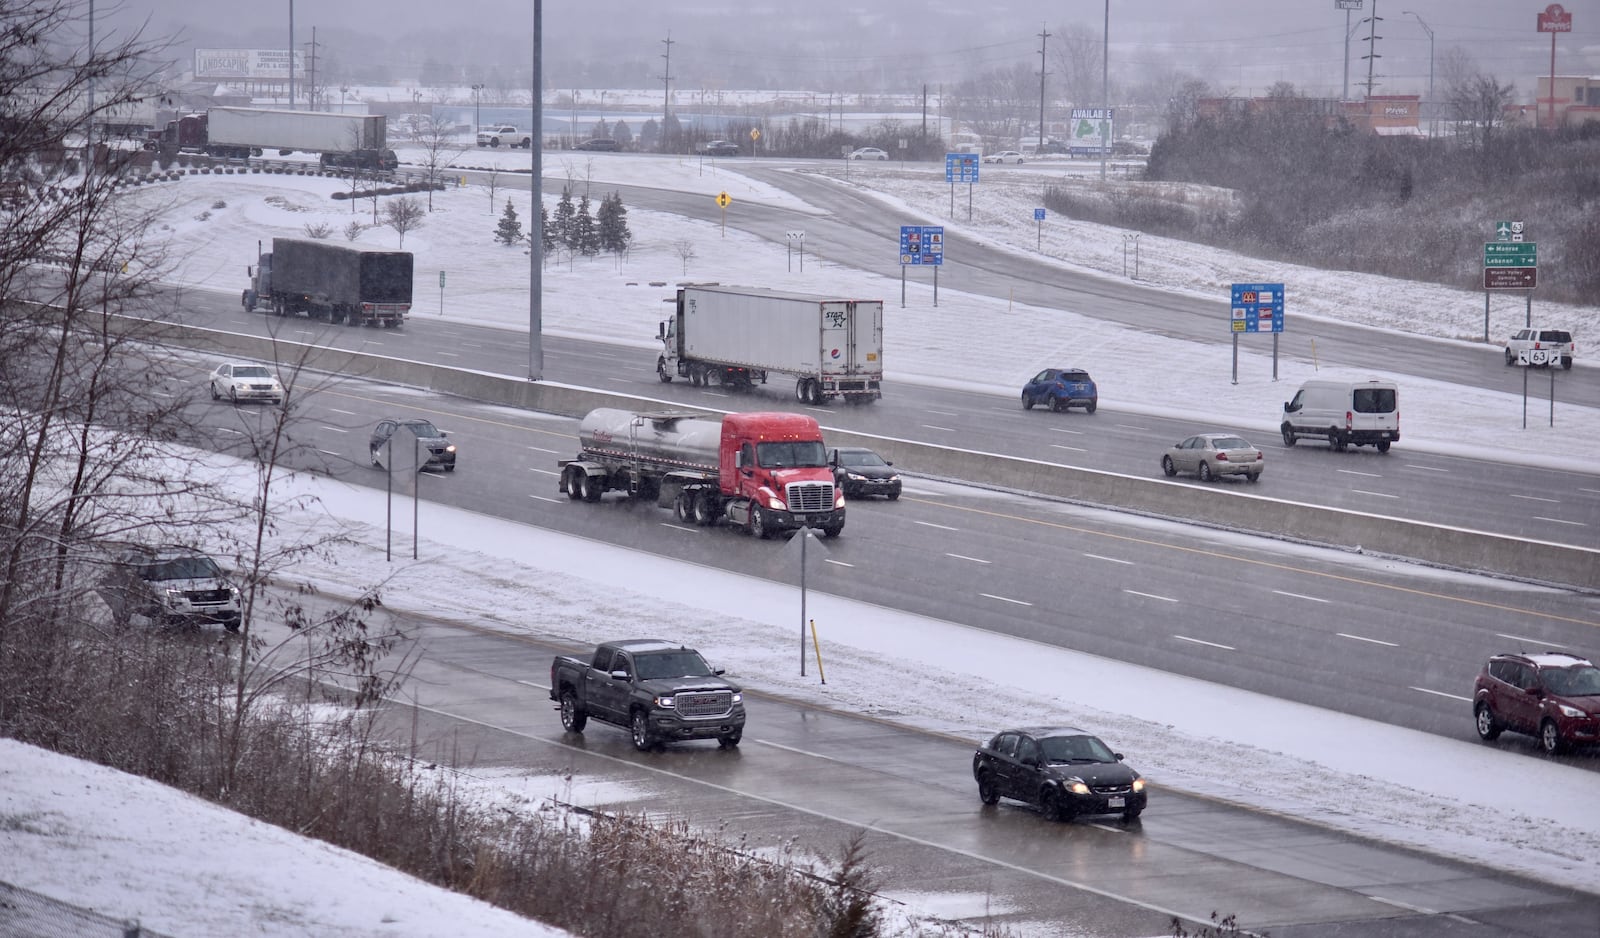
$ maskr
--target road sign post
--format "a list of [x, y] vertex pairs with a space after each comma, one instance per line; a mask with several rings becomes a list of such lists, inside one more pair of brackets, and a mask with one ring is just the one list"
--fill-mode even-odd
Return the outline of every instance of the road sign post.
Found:
[[1238, 336], [1242, 333], [1272, 332], [1274, 338], [1272, 380], [1278, 380], [1278, 335], [1284, 330], [1284, 285], [1280, 283], [1236, 283], [1231, 285], [1230, 298], [1230, 328], [1233, 338], [1233, 383], [1237, 385], [1238, 349]]
[[934, 307], [938, 306], [938, 272], [943, 260], [943, 226], [900, 226], [900, 260], [902, 272], [902, 309], [906, 301], [906, 266], [932, 266], [934, 271]]
[[721, 210], [721, 237], [725, 238], [726, 212], [726, 208], [731, 202], [731, 198], [726, 191], [721, 191], [716, 197], [716, 203]]
[[[804, 242], [805, 232], [801, 230], [786, 232], [786, 237], [788, 244], [789, 251], [792, 252], [798, 246], [800, 258], [800, 273], [804, 271]], [[792, 272], [792, 260], [790, 268]]]
[[966, 182], [969, 186], [968, 222], [972, 219], [972, 184], [979, 182], [981, 162], [978, 154], [961, 152], [946, 153], [946, 176], [950, 186], [950, 214], [954, 214], [954, 190], [956, 182]]
[[1046, 210], [1043, 208], [1035, 208], [1033, 217], [1036, 222], [1036, 250], [1042, 253], [1042, 222], [1046, 216]]

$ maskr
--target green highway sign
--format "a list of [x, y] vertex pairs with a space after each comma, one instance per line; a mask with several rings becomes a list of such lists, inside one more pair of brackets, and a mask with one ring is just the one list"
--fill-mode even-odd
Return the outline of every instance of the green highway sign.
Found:
[[1486, 242], [1484, 246], [1484, 268], [1515, 267], [1537, 267], [1537, 242]]

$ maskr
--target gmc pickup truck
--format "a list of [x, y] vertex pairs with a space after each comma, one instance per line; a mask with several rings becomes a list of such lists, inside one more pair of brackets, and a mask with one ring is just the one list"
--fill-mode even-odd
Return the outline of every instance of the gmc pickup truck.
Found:
[[602, 643], [588, 660], [572, 656], [557, 656], [551, 666], [550, 699], [558, 703], [562, 725], [567, 732], [581, 733], [590, 717], [630, 730], [634, 747], [645, 752], [666, 741], [715, 738], [724, 749], [738, 746], [746, 719], [740, 687], [719, 679], [722, 669], [711, 669], [696, 650], [661, 640], [638, 639]]

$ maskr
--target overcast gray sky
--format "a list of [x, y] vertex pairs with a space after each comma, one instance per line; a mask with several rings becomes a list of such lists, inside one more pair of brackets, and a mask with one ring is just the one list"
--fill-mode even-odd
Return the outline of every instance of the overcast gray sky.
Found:
[[[923, 84], [952, 83], [987, 68], [1038, 65], [1039, 32], [1048, 27], [1059, 50], [1069, 30], [1099, 38], [1106, 5], [1095, 0], [958, 2], [943, 0], [905, 5], [846, 0], [661, 3], [596, 1], [544, 3], [546, 75], [559, 87], [599, 85], [621, 73], [660, 82], [670, 30], [673, 77], [680, 88], [747, 87], [756, 82], [816, 90], [876, 90], [839, 87], [868, 75], [885, 90], [915, 90]], [[1289, 81], [1310, 94], [1337, 92], [1342, 82], [1346, 14], [1328, 0], [1110, 0], [1110, 50], [1114, 81], [1135, 81], [1141, 72], [1178, 68], [1239, 94], [1259, 93], [1276, 81]], [[315, 3], [295, 3], [295, 36], [303, 50], [317, 26], [321, 55], [343, 66], [383, 64], [399, 76], [414, 76], [428, 58], [470, 71], [498, 68], [508, 75], [528, 66], [532, 17], [530, 0], [455, 0], [451, 3], [366, 0]], [[1422, 93], [1428, 81], [1429, 39], [1414, 12], [1432, 29], [1435, 59], [1457, 46], [1473, 56], [1480, 69], [1530, 95], [1536, 78], [1549, 70], [1550, 36], [1536, 32], [1536, 16], [1548, 4], [1526, 0], [1364, 0], [1362, 10], [1352, 13], [1351, 85], [1366, 77], [1363, 17], [1380, 16], [1376, 93]], [[217, 0], [202, 6], [185, 0], [129, 0], [114, 18], [123, 28], [148, 16], [154, 33], [177, 36], [183, 57], [191, 47], [281, 48], [287, 44], [291, 1]], [[1572, 0], [1573, 32], [1557, 38], [1557, 72], [1600, 75], [1600, 1]]]

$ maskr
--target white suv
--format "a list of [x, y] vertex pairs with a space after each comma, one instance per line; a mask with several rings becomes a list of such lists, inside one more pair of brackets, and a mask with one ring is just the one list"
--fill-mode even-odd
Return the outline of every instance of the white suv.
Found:
[[1522, 351], [1542, 352], [1543, 361], [1530, 360], [1530, 364], [1535, 364], [1547, 367], [1555, 363], [1558, 356], [1563, 369], [1572, 368], [1575, 344], [1570, 333], [1565, 330], [1531, 327], [1518, 330], [1508, 341], [1505, 353], [1506, 365], [1516, 364]]

